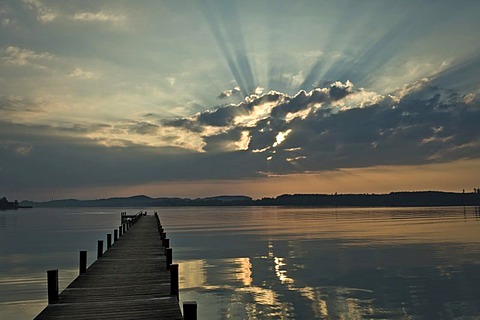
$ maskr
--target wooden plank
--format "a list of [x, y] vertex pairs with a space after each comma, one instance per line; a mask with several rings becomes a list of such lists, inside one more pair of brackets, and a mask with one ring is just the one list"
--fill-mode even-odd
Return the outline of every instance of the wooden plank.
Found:
[[86, 273], [79, 275], [59, 296], [59, 302], [46, 307], [35, 319], [70, 319], [74, 320], [93, 319], [183, 319], [177, 297], [170, 295], [170, 271], [166, 269], [165, 249], [162, 245], [155, 218], [151, 216], [146, 216], [141, 218], [124, 234], [95, 262], [88, 268]]

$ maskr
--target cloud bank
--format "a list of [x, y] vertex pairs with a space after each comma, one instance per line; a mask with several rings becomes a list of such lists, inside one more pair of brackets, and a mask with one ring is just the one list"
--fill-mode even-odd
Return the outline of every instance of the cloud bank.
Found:
[[[0, 147], [0, 174], [3, 187], [9, 186], [40, 187], [92, 185], [112, 185], [127, 183], [213, 179], [237, 179], [317, 172], [341, 169], [393, 165], [444, 163], [462, 159], [480, 158], [480, 103], [475, 93], [462, 94], [457, 91], [442, 89], [426, 78], [385, 97], [356, 87], [350, 82], [336, 82], [307, 92], [302, 90], [293, 96], [273, 91], [260, 95], [251, 95], [242, 103], [223, 106], [188, 117], [168, 120], [126, 122], [115, 126], [104, 124], [81, 126], [24, 125], [5, 122], [1, 124], [3, 137]], [[135, 136], [162, 142], [158, 145], [132, 141]], [[8, 110], [11, 100], [3, 99], [1, 109]], [[114, 137], [125, 140], [121, 143], [112, 143]]]
[[294, 96], [272, 91], [262, 96], [250, 96], [244, 103], [226, 106], [198, 114], [191, 118], [164, 122], [164, 126], [171, 126], [198, 133], [205, 144], [200, 148], [204, 151], [221, 153], [232, 150], [240, 144], [243, 150], [264, 155], [263, 160], [268, 163], [269, 171], [278, 174], [391, 164], [418, 164], [479, 157], [480, 133], [476, 128], [480, 120], [479, 102], [474, 93], [462, 94], [456, 91], [442, 89], [426, 79], [407, 86], [387, 96], [383, 96], [360, 89], [354, 89], [351, 82], [335, 82], [326, 87], [314, 89], [308, 92], [301, 90]]

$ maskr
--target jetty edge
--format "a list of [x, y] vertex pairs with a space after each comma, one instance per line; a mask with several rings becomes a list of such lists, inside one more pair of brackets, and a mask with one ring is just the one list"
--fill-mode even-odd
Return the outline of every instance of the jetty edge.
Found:
[[122, 211], [120, 226], [107, 235], [106, 248], [104, 252], [104, 241], [99, 239], [97, 247], [97, 260], [87, 268], [87, 251], [80, 251], [79, 258], [79, 276], [59, 294], [58, 270], [47, 270], [48, 306], [34, 318], [39, 320], [46, 319], [70, 319], [74, 320], [101, 319], [181, 319], [189, 320], [197, 319], [197, 305], [195, 301], [185, 301], [183, 305], [184, 313], [182, 317], [179, 302], [179, 287], [178, 264], [172, 264], [172, 250], [169, 246], [170, 242], [157, 214], [151, 215], [141, 212], [135, 215], [128, 215]]

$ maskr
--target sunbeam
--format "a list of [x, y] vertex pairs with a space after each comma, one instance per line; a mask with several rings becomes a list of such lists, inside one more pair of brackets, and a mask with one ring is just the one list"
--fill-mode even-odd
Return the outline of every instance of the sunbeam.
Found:
[[216, 42], [220, 49], [227, 63], [229, 68], [239, 87], [244, 97], [246, 97], [253, 93], [257, 85], [248, 56], [242, 29], [242, 25], [234, 2], [222, 3], [216, 3], [216, 5], [209, 1], [199, 4]]

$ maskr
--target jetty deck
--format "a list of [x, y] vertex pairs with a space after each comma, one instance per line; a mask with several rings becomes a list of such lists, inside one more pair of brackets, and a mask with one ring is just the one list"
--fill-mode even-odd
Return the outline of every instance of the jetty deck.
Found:
[[100, 257], [84, 272], [80, 271], [80, 275], [66, 288], [58, 295], [58, 299], [46, 307], [35, 319], [147, 319], [183, 319], [178, 300], [178, 295], [171, 295], [171, 271], [167, 269], [167, 258], [156, 216], [143, 216], [135, 223], [104, 252], [99, 253]]

